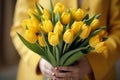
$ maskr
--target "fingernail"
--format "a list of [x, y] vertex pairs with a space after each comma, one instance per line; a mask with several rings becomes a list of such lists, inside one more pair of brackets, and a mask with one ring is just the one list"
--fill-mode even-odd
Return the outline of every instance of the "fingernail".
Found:
[[52, 73], [52, 76], [55, 76], [55, 73]]
[[56, 68], [55, 66], [55, 70], [58, 70], [57, 66]]

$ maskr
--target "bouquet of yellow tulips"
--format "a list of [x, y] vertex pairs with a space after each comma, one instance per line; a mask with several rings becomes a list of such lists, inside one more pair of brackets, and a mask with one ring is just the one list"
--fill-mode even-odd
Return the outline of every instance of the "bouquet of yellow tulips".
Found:
[[72, 8], [65, 10], [65, 6], [63, 4], [59, 3], [57, 3], [54, 7], [51, 0], [50, 1], [50, 10], [46, 9], [39, 4], [35, 3], [35, 9], [30, 9], [28, 12], [29, 18], [24, 20], [22, 23], [22, 27], [23, 26], [25, 30], [25, 34], [24, 37], [17, 33], [22, 42], [26, 45], [29, 49], [38, 54], [43, 58], [48, 61], [51, 65], [55, 67], [58, 66], [68, 66], [72, 64], [79, 59], [86, 55], [91, 51], [96, 51], [97, 53], [101, 53], [106, 50], [107, 47], [104, 41], [107, 39], [107, 35], [106, 28], [105, 26], [99, 26], [100, 21], [98, 19], [100, 15], [95, 15], [91, 17], [90, 18], [88, 13], [87, 15], [82, 9], [72, 9]]

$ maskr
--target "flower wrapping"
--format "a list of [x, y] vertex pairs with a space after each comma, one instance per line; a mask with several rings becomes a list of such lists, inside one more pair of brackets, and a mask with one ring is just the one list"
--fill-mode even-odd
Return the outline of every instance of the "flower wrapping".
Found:
[[82, 9], [79, 8], [79, 9], [68, 8], [70, 9], [65, 10], [65, 6], [61, 3], [58, 2], [54, 7], [51, 0], [50, 1], [50, 10], [46, 9], [39, 4], [37, 3], [35, 3], [35, 7], [34, 9], [30, 9], [28, 12], [29, 17], [22, 22], [22, 27], [24, 28], [25, 32], [24, 36], [23, 36], [18, 33], [17, 33], [22, 42], [31, 50], [39, 55], [50, 63], [53, 67], [60, 66], [68, 66], [72, 64], [92, 51], [96, 51], [98, 53], [102, 53], [106, 51], [107, 49], [107, 45], [105, 44], [105, 40], [107, 40], [107, 37], [106, 26], [99, 26], [100, 22], [99, 20], [100, 14], [96, 14], [91, 17], [90, 18], [88, 13], [87, 15]]

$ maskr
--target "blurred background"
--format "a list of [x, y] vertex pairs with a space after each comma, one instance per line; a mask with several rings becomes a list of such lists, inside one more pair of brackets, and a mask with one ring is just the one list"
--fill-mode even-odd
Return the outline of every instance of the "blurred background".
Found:
[[[13, 22], [11, 21], [13, 21], [14, 9], [16, 1], [17, 0], [0, 0], [0, 80], [16, 80], [16, 76], [18, 67], [19, 59], [20, 59], [18, 54], [13, 45], [10, 37], [10, 29], [12, 25]], [[118, 80], [120, 80], [120, 60], [115, 64], [117, 65], [116, 68], [118, 76]]]
[[11, 40], [10, 35], [10, 29], [12, 25], [13, 18], [14, 12], [14, 8], [16, 1], [17, 0], [0, 0], [0, 80], [16, 80], [16, 76], [17, 70], [19, 59], [19, 54], [18, 56], [17, 52], [14, 47]]

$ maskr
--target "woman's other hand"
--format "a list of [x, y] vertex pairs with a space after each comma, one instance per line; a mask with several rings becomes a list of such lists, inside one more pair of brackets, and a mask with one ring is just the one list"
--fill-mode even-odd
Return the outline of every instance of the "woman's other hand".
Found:
[[87, 57], [83, 57], [83, 58], [79, 60], [77, 64], [70, 66], [62, 67], [62, 66], [55, 68], [54, 69], [54, 80], [83, 80], [84, 76], [87, 74], [92, 74], [92, 70], [90, 65], [87, 59], [85, 58]]

